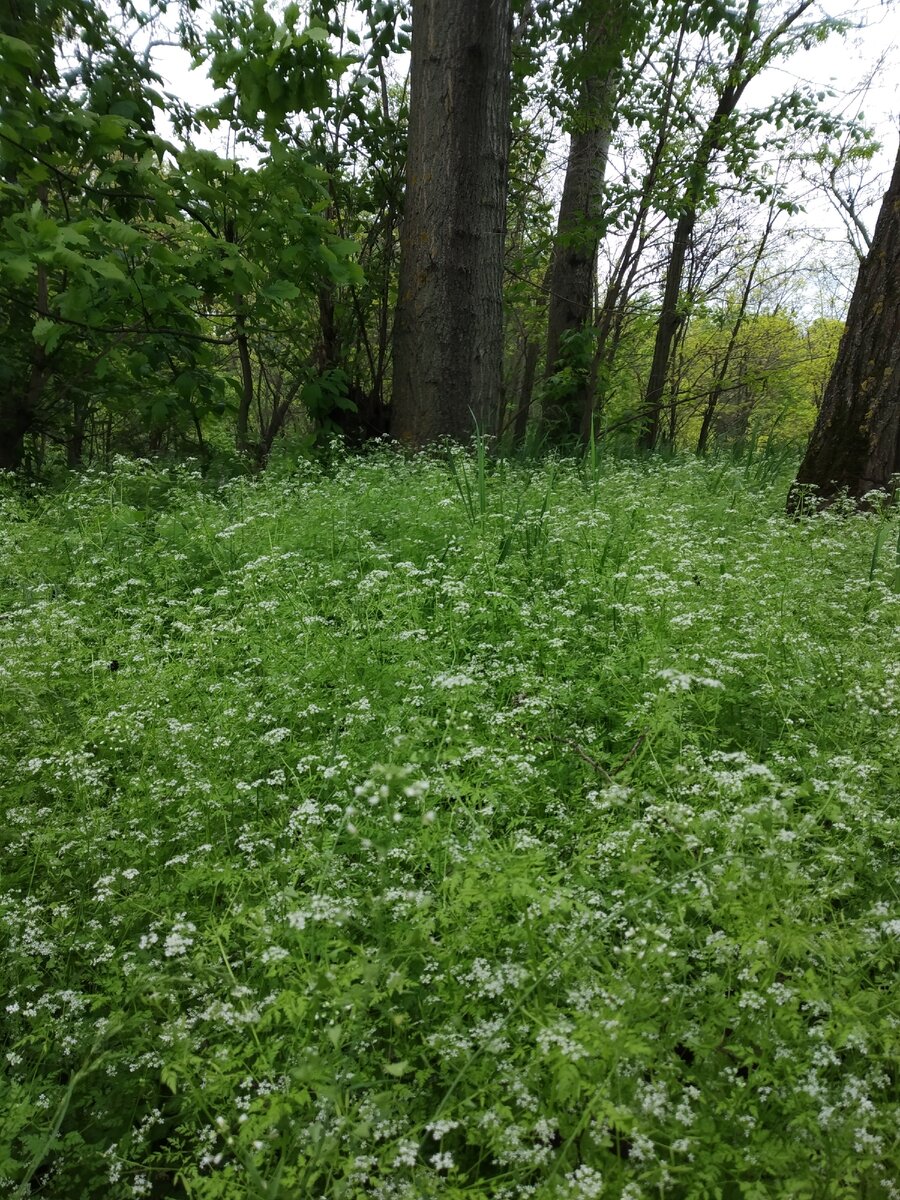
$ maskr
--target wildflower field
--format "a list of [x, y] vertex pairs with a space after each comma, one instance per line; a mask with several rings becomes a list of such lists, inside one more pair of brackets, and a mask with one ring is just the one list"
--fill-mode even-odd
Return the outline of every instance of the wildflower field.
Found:
[[501, 1200], [863, 1198], [900, 1197], [900, 567], [897, 516], [875, 511], [790, 521], [782, 515], [787, 478], [769, 461], [509, 465], [457, 454], [412, 460], [381, 450], [368, 457], [214, 483], [192, 469], [124, 463], [47, 493], [0, 482], [0, 847], [1, 1197], [395, 1200], [468, 1197]]

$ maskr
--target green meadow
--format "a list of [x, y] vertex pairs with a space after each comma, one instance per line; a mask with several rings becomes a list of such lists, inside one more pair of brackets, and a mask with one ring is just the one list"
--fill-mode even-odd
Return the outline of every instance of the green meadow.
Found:
[[4, 1065], [0, 1095], [0, 1193], [3, 1197], [394, 1200], [657, 1200], [847, 1200], [900, 1197], [900, 875], [900, 522], [890, 511], [783, 516], [790, 469], [771, 457], [517, 464], [454, 451], [411, 459], [384, 449], [322, 465], [274, 466], [263, 477], [212, 481], [193, 468], [121, 462], [50, 492], [0, 480], [0, 995]]

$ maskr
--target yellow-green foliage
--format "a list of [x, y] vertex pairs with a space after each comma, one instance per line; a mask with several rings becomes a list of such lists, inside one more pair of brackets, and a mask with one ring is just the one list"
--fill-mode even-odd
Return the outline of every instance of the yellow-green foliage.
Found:
[[[715, 412], [711, 437], [726, 441], [752, 439], [763, 443], [773, 440], [802, 443], [811, 430], [836, 351], [843, 325], [835, 320], [819, 319], [807, 328], [785, 312], [746, 317], [732, 347]], [[694, 319], [685, 340], [676, 380], [678, 391], [678, 443], [685, 446], [696, 445], [709, 395], [717, 385], [731, 338], [735, 317], [727, 312]]]

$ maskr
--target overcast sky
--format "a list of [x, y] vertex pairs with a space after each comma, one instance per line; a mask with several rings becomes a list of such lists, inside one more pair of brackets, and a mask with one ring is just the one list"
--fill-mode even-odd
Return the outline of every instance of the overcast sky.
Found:
[[[863, 106], [885, 140], [896, 139], [900, 104], [900, 0], [863, 0], [858, 4], [817, 6], [819, 12], [852, 19], [864, 26], [843, 36], [833, 36], [826, 44], [796, 54], [789, 61], [769, 68], [748, 93], [748, 101], [755, 102], [764, 96], [786, 91], [797, 82], [806, 82], [818, 88], [832, 87], [841, 94], [855, 87], [883, 60], [883, 65], [868, 92]], [[213, 100], [214, 90], [202, 72], [191, 69], [189, 57], [176, 49], [164, 47], [154, 53], [154, 64], [172, 91], [195, 104]], [[887, 147], [887, 156], [892, 160], [896, 146]], [[851, 109], [856, 101], [850, 96], [846, 105]], [[213, 8], [208, 0], [200, 8]]]
[[[870, 230], [874, 225], [880, 200], [896, 155], [900, 125], [900, 0], [865, 0], [848, 6], [844, 0], [836, 6], [817, 4], [814, 14], [849, 18], [861, 26], [843, 35], [833, 35], [824, 45], [795, 54], [790, 60], [771, 66], [749, 87], [740, 107], [760, 105], [800, 83], [836, 94], [827, 104], [849, 118], [863, 112], [884, 146], [866, 172], [871, 182], [868, 191], [869, 207], [862, 215]], [[843, 223], [825, 200], [807, 187], [804, 194], [805, 215], [797, 219], [809, 232], [814, 252], [832, 260], [836, 274], [844, 280], [835, 284], [838, 293], [842, 287], [846, 296], [855, 276], [855, 259], [846, 244]], [[154, 53], [154, 63], [168, 89], [193, 104], [208, 103], [214, 99], [214, 91], [202, 71], [192, 70], [187, 54], [164, 46]], [[224, 137], [212, 134], [208, 143], [222, 153], [225, 149]], [[205, 0], [201, 8], [212, 9], [211, 0]], [[159, 130], [169, 136], [169, 128]]]
[[[900, 0], [865, 0], [849, 7], [822, 5], [821, 10], [832, 16], [848, 17], [864, 26], [842, 35], [834, 35], [825, 43], [809, 51], [800, 51], [789, 60], [771, 66], [747, 93], [747, 102], [754, 102], [761, 97], [786, 92], [797, 84], [807, 83], [818, 89], [832, 89], [837, 94], [832, 105], [846, 116], [853, 116], [862, 109], [884, 144], [881, 160], [881, 169], [893, 165], [896, 154], [900, 113]], [[857, 89], [875, 72], [864, 96]]]

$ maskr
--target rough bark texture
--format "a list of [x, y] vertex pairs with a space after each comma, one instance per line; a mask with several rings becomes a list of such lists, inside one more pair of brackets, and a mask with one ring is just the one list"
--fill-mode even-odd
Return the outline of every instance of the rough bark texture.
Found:
[[813, 433], [788, 501], [789, 511], [796, 510], [806, 487], [814, 484], [819, 497], [828, 500], [844, 490], [856, 499], [875, 489], [892, 488], [892, 477], [900, 472], [900, 152], [880, 212], [869, 253], [861, 265], [841, 342]]
[[492, 429], [502, 392], [503, 337], [502, 300], [505, 197], [509, 140], [509, 102], [511, 31], [510, 0], [414, 0], [409, 142], [404, 220], [402, 224], [398, 306], [394, 334], [393, 435], [408, 445], [420, 447], [444, 435], [463, 440], [473, 433], [473, 417], [482, 431]]
[[[614, 71], [602, 79], [592, 78], [586, 85], [583, 106], [583, 126], [572, 131], [550, 270], [546, 372], [548, 378], [560, 369], [561, 339], [565, 333], [585, 328], [592, 319], [597, 257], [601, 230], [599, 221], [604, 180], [610, 146], [612, 110], [614, 99]], [[544, 427], [551, 441], [579, 437], [582, 431], [583, 415], [589, 401], [585, 394], [586, 382], [582, 387], [551, 404], [545, 404], [543, 416]]]

